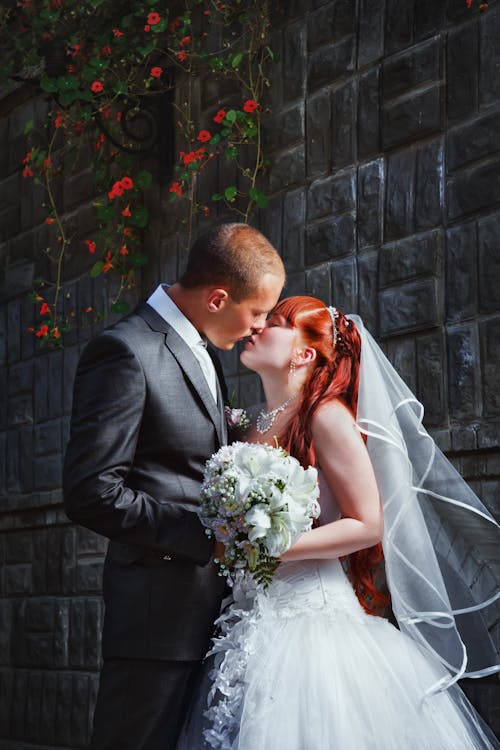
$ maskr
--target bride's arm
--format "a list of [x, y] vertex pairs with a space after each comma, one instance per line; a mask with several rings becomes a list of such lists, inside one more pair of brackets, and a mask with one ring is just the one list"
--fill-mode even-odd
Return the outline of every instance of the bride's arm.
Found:
[[383, 531], [383, 515], [376, 481], [367, 450], [353, 418], [349, 411], [341, 403], [333, 402], [321, 407], [313, 419], [312, 434], [317, 460], [328, 485], [338, 504], [342, 518], [304, 533], [293, 546], [281, 556], [282, 561], [289, 560], [339, 557], [376, 544], [381, 540]]

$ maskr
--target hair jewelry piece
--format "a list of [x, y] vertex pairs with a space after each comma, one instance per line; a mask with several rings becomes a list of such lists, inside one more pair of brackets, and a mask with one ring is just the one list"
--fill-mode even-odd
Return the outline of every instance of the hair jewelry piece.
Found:
[[260, 434], [264, 434], [270, 430], [279, 412], [284, 411], [286, 407], [290, 404], [292, 400], [296, 398], [296, 394], [294, 394], [282, 404], [270, 412], [266, 412], [262, 409], [257, 417], [256, 424], [256, 429]]
[[[337, 342], [341, 340], [341, 335], [338, 331], [337, 324], [337, 320], [340, 314], [336, 307], [328, 306], [327, 309], [330, 315], [332, 321], [333, 335], [333, 348], [335, 349], [337, 345]], [[347, 319], [345, 324], [346, 328], [349, 324], [349, 321]]]

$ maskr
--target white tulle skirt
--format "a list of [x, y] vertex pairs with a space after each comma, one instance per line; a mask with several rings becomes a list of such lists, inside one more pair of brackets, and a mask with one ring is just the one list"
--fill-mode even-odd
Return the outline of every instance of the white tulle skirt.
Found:
[[426, 696], [428, 690], [447, 674], [446, 669], [385, 619], [365, 614], [338, 560], [283, 563], [268, 591], [257, 590], [248, 578], [233, 588], [234, 601], [218, 620], [219, 632], [207, 662], [199, 696], [195, 700], [178, 746], [179, 750], [327, 750], [468, 750], [500, 747], [458, 687]]

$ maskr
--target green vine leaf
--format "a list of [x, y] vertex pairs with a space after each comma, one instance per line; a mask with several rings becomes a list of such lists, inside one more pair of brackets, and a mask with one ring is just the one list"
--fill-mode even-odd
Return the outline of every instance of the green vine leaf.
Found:
[[54, 93], [58, 91], [58, 87], [55, 81], [51, 79], [46, 76], [42, 76], [40, 82], [40, 86], [42, 90], [48, 93]]
[[146, 189], [150, 187], [153, 179], [152, 175], [153, 174], [146, 170], [141, 170], [135, 177], [134, 181], [134, 185], [140, 189]]
[[256, 203], [259, 208], [263, 209], [268, 206], [268, 199], [266, 195], [261, 191], [256, 188], [252, 187], [249, 191], [249, 197]]
[[225, 199], [229, 202], [233, 202], [237, 194], [237, 188], [234, 186], [228, 186], [224, 191], [224, 195]]
[[99, 204], [95, 206], [95, 208], [97, 217], [102, 221], [109, 221], [113, 219], [115, 214], [115, 210], [113, 204], [109, 204], [103, 205], [104, 204]]
[[90, 271], [90, 277], [95, 278], [102, 274], [104, 263], [101, 261], [97, 261], [92, 267]]
[[130, 307], [127, 302], [122, 300], [118, 300], [111, 305], [111, 311], [118, 314], [125, 314], [130, 311]]
[[224, 120], [224, 124], [228, 124], [233, 125], [236, 121], [237, 117], [237, 113], [236, 110], [232, 109], [226, 113]]
[[130, 223], [135, 226], [140, 228], [144, 228], [147, 226], [149, 217], [148, 211], [146, 207], [137, 207], [132, 211], [132, 215], [129, 219]]
[[234, 70], [238, 67], [241, 62], [243, 58], [243, 54], [241, 53], [237, 53], [233, 58], [231, 62], [231, 66]]

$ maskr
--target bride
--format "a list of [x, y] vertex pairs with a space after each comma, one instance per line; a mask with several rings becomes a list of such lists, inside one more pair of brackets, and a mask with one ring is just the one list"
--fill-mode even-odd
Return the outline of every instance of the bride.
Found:
[[[261, 333], [248, 339], [240, 360], [261, 376], [267, 403], [250, 427], [244, 440], [281, 445], [305, 465], [315, 465], [320, 475], [320, 523], [300, 537], [283, 555], [272, 583], [264, 590], [244, 576], [233, 588], [231, 602], [217, 622], [218, 631], [206, 663], [205, 676], [178, 745], [179, 750], [424, 750], [467, 750], [500, 746], [455, 682], [462, 677], [488, 675], [499, 669], [483, 617], [499, 595], [480, 550], [499, 548], [498, 526], [421, 426], [421, 407], [356, 316], [347, 316], [311, 297], [292, 297], [278, 304]], [[380, 589], [381, 568], [384, 572], [398, 628], [380, 615], [389, 601]]]

